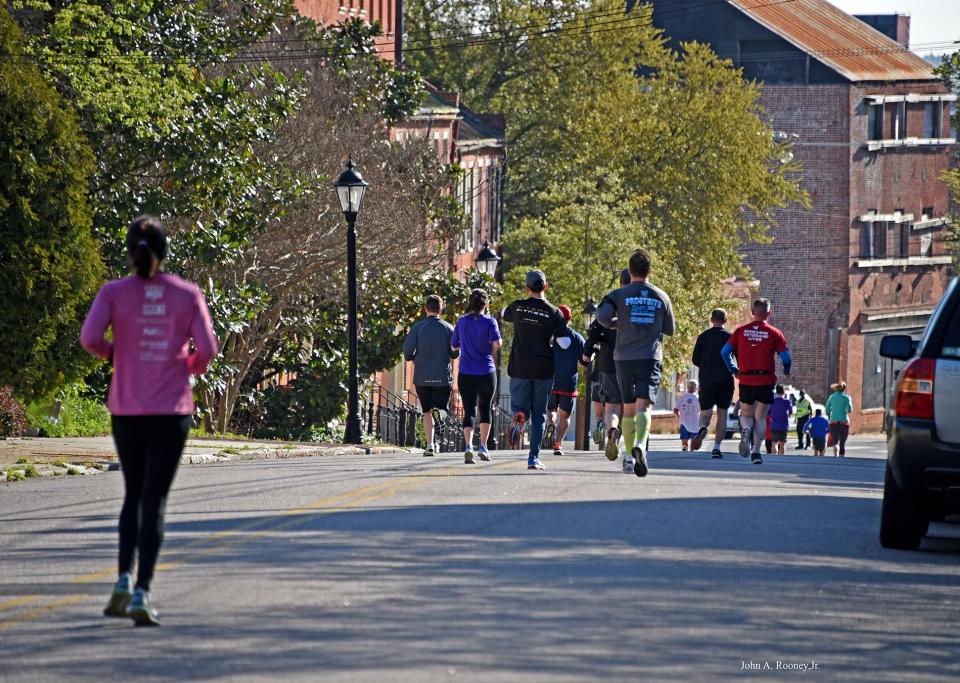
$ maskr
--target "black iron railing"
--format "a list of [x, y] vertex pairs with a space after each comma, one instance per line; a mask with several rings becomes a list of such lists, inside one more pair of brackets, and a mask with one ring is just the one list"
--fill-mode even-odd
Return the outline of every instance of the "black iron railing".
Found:
[[[418, 406], [391, 392], [378, 384], [372, 384], [367, 392], [362, 415], [367, 433], [382, 442], [405, 447], [424, 447], [422, 430], [419, 426], [420, 411]], [[446, 413], [446, 417], [436, 423], [435, 440], [440, 452], [457, 452], [466, 449], [463, 434], [463, 410], [455, 393], [452, 402], [454, 407]], [[491, 417], [491, 429], [488, 446], [491, 450], [506, 447], [506, 435], [512, 420], [509, 410], [509, 396], [501, 396], [498, 403], [494, 404]], [[475, 430], [474, 445], [479, 445], [479, 430]]]

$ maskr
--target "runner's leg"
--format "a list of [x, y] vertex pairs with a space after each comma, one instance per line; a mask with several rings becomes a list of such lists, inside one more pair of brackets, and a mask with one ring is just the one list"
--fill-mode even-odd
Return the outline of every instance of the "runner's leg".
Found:
[[125, 490], [124, 499], [119, 518], [119, 537], [118, 574], [132, 573], [135, 554], [138, 546], [140, 507], [144, 485], [145, 467], [145, 450], [144, 431], [142, 427], [143, 418], [127, 416], [112, 416], [112, 428], [114, 440], [120, 462]]

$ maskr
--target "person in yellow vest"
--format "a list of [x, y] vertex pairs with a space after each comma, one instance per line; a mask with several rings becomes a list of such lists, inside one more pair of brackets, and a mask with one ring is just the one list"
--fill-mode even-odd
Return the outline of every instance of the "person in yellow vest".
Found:
[[804, 444], [805, 426], [812, 416], [813, 406], [812, 402], [802, 389], [800, 390], [798, 399], [795, 406], [796, 422], [796, 431], [798, 440], [797, 449], [801, 449], [810, 448], [811, 442], [810, 434], [806, 432], [806, 444]]

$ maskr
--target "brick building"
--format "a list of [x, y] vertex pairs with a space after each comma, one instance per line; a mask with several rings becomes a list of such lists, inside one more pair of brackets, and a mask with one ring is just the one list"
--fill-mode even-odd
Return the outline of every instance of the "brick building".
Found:
[[868, 17], [872, 24], [890, 31], [889, 37], [822, 0], [793, 0], [785, 4], [762, 0], [732, 0], [727, 3], [658, 12], [654, 4], [654, 21], [674, 43], [694, 40], [708, 44], [743, 70], [744, 78], [764, 82], [761, 103], [773, 129], [794, 142], [794, 153], [805, 169], [802, 184], [811, 196], [812, 208], [781, 211], [772, 246], [744, 245], [744, 258], [760, 282], [760, 294], [771, 299], [774, 313], [771, 322], [785, 330], [795, 358], [793, 382], [822, 402], [832, 381], [845, 379], [854, 402], [853, 429], [880, 429], [884, 406], [894, 381], [892, 366], [877, 355], [881, 336], [892, 331], [919, 334], [953, 273], [941, 236], [948, 211], [948, 189], [940, 180], [957, 140], [949, 122], [955, 98], [939, 80], [929, 65], [893, 38], [909, 36], [909, 17]]

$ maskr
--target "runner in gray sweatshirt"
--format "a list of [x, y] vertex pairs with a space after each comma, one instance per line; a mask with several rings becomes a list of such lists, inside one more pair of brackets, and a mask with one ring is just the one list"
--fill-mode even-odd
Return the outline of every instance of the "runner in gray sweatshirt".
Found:
[[406, 336], [403, 349], [404, 360], [414, 362], [414, 384], [423, 415], [423, 424], [426, 440], [424, 456], [433, 456], [435, 451], [434, 438], [434, 410], [438, 411], [440, 420], [444, 418], [449, 405], [453, 375], [451, 360], [459, 356], [459, 350], [451, 347], [452, 326], [440, 318], [444, 303], [438, 295], [429, 295], [426, 300], [424, 308], [427, 317], [414, 325]]

